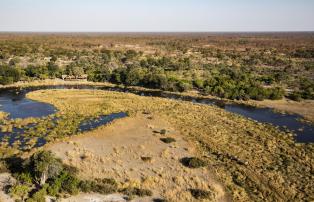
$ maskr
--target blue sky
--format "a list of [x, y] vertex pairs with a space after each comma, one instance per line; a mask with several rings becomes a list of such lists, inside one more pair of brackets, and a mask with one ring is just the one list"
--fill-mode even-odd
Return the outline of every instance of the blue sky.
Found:
[[136, 32], [151, 31], [252, 31], [314, 31], [314, 0], [0, 0], [0, 31], [85, 31], [89, 32], [94, 31], [103, 32], [118, 31], [132, 31]]

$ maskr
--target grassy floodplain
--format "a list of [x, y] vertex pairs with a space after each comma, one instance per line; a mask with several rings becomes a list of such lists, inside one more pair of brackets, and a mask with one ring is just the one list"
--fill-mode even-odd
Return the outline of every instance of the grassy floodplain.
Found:
[[175, 101], [159, 98], [143, 97], [125, 93], [112, 92], [93, 90], [44, 90], [28, 93], [28, 98], [50, 103], [58, 107], [58, 115], [78, 116], [92, 116], [96, 114], [108, 114], [114, 112], [128, 112], [130, 117], [134, 116], [139, 113], [148, 112], [155, 116], [168, 120], [180, 133], [186, 140], [193, 142], [198, 152], [199, 157], [208, 162], [210, 166], [208, 167], [220, 180], [235, 201], [262, 201], [313, 200], [313, 164], [313, 146], [309, 144], [295, 144], [292, 137], [270, 126], [258, 123], [224, 111], [216, 107], [199, 105], [181, 101]]
[[61, 79], [46, 79], [44, 80], [37, 80], [29, 82], [18, 82], [10, 85], [0, 86], [0, 90], [10, 89], [11, 88], [18, 88], [22, 89], [24, 88], [46, 86], [56, 86], [61, 85], [66, 86], [81, 85], [85, 85], [97, 87], [118, 87], [122, 89], [156, 92], [164, 92], [173, 95], [190, 96], [196, 98], [206, 98], [218, 100], [221, 100], [226, 103], [233, 103], [244, 104], [249, 106], [258, 107], [267, 107], [271, 108], [276, 111], [282, 113], [288, 113], [297, 114], [301, 116], [306, 121], [310, 123], [314, 123], [314, 115], [313, 111], [314, 107], [314, 100], [305, 100], [297, 102], [288, 99], [276, 100], [274, 101], [270, 100], [258, 101], [252, 100], [246, 101], [240, 100], [232, 100], [221, 98], [216, 96], [208, 95], [204, 95], [197, 91], [177, 92], [166, 91], [155, 89], [147, 88], [136, 86], [128, 86], [120, 84], [115, 84], [108, 82], [102, 82], [80, 81], [65, 81]]

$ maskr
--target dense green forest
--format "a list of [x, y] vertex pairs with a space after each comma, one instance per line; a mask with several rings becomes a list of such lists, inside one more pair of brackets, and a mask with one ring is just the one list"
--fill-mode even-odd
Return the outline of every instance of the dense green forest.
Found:
[[[300, 48], [295, 44], [298, 40], [291, 44], [288, 36], [255, 36], [254, 40], [247, 36], [235, 36], [230, 38], [226, 36], [217, 36], [213, 38], [206, 36], [148, 36], [144, 37], [84, 36], [63, 36], [47, 35], [35, 37], [31, 35], [21, 36], [3, 35], [0, 39], [0, 84], [6, 85], [19, 81], [30, 81], [36, 79], [61, 78], [61, 75], [70, 75], [75, 76], [88, 75], [88, 80], [96, 82], [109, 82], [131, 86], [140, 86], [170, 91], [182, 92], [192, 90], [196, 90], [204, 94], [208, 94], [230, 99], [248, 100], [280, 99], [285, 96], [294, 100], [309, 99], [314, 99], [314, 48], [310, 46], [314, 36], [301, 35], [299, 39]], [[126, 47], [121, 45], [122, 43], [133, 44]]]

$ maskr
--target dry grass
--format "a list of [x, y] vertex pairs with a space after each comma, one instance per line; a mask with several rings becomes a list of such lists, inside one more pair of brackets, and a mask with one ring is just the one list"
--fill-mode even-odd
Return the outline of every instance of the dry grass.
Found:
[[[224, 99], [220, 98], [210, 95], [205, 96], [200, 94], [198, 91], [192, 91], [180, 93], [174, 92], [169, 92], [165, 91], [170, 94], [179, 95], [192, 96], [196, 98], [205, 98], [221, 100], [225, 102], [232, 103], [237, 103], [250, 105], [258, 107], [269, 107], [279, 111], [283, 113], [293, 113], [298, 114], [302, 116], [307, 120], [314, 123], [314, 102], [311, 100], [306, 100], [299, 102], [294, 101], [286, 99], [278, 100], [271, 100], [257, 101], [253, 100], [247, 101], [240, 101]], [[0, 89], [9, 88], [14, 88], [21, 87], [19, 88], [28, 87], [42, 86], [61, 85], [84, 85], [97, 86], [112, 87], [117, 86], [109, 82], [102, 83], [98, 82], [78, 81], [64, 81], [60, 79], [47, 79], [45, 80], [37, 80], [30, 82], [18, 82], [11, 85], [1, 86], [0, 84]], [[135, 86], [128, 87], [121, 85], [121, 87], [135, 90], [144, 91], [160, 91], [155, 89], [149, 89], [141, 87]], [[1, 113], [4, 112], [0, 112], [0, 121], [1, 119]]]
[[60, 85], [84, 85], [103, 86], [114, 86], [113, 84], [107, 83], [103, 83], [84, 81], [65, 81], [61, 79], [46, 79], [44, 80], [36, 80], [29, 82], [19, 82], [9, 85], [0, 85], [0, 89], [13, 88], [17, 88], [22, 87], [20, 88], [27, 87], [43, 86]]
[[149, 111], [152, 115], [168, 121], [182, 136], [192, 142], [198, 150], [198, 155], [211, 164], [210, 171], [216, 174], [236, 201], [249, 201], [253, 200], [272, 201], [303, 200], [312, 200], [314, 195], [313, 172], [314, 159], [313, 145], [294, 144], [292, 137], [282, 133], [273, 127], [251, 121], [212, 106], [195, 105], [191, 103], [158, 98], [142, 97], [135, 95], [115, 92], [80, 90], [50, 90], [46, 91], [38, 91], [28, 94], [29, 98], [52, 103], [62, 112], [71, 112], [79, 114], [108, 113], [123, 111], [128, 112], [132, 118], [144, 111]]
[[7, 118], [8, 114], [4, 112], [0, 111], [0, 122]]
[[[155, 116], [153, 119], [148, 119], [148, 115], [137, 114], [136, 116], [118, 120], [111, 124], [81, 135], [80, 136], [72, 137], [65, 141], [58, 143], [47, 145], [46, 148], [55, 152], [67, 164], [79, 168], [80, 176], [85, 179], [102, 178], [113, 178], [120, 182], [121, 189], [132, 187], [136, 187], [144, 189], [152, 190], [154, 194], [153, 198], [168, 198], [174, 201], [193, 201], [189, 188], [207, 189], [209, 187], [215, 187], [211, 191], [215, 192], [218, 199], [224, 197], [224, 192], [221, 184], [212, 179], [212, 176], [207, 169], [190, 169], [183, 167], [179, 161], [183, 157], [193, 155], [192, 145], [183, 140], [175, 130], [165, 121]], [[176, 143], [168, 145], [160, 141], [161, 134], [154, 133], [155, 130], [159, 131], [163, 128], [167, 128], [168, 133], [177, 139]]]

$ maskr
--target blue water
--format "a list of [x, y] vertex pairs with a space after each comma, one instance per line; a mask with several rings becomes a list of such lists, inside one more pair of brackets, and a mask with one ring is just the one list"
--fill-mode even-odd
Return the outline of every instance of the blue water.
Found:
[[225, 108], [228, 111], [239, 114], [245, 117], [250, 118], [259, 122], [271, 124], [278, 127], [282, 130], [286, 130], [287, 129], [295, 134], [296, 134], [295, 140], [301, 143], [305, 143], [314, 142], [314, 126], [308, 123], [301, 122], [302, 117], [298, 115], [294, 114], [287, 114], [275, 113], [272, 109], [268, 108], [259, 108], [249, 107], [241, 105], [233, 106], [235, 105], [226, 105]]
[[[41, 89], [46, 87], [41, 88], [23, 89], [19, 89], [9, 90], [4, 92], [0, 92], [0, 111], [3, 111], [9, 113], [8, 119], [25, 118], [33, 117], [36, 118], [41, 118], [46, 117], [53, 114], [57, 111], [54, 106], [46, 103], [39, 102], [25, 98], [25, 94], [33, 90]], [[84, 132], [89, 131], [106, 124], [111, 122], [116, 119], [122, 118], [127, 116], [127, 114], [123, 112], [106, 115], [102, 115], [98, 117], [84, 120], [79, 126], [77, 132]], [[4, 141], [6, 139], [8, 145], [13, 146], [14, 143], [18, 141], [22, 144], [18, 145], [22, 149], [30, 139], [29, 137], [24, 137], [23, 134], [26, 130], [36, 127], [36, 124], [30, 124], [21, 128], [13, 128], [11, 132], [0, 132], [0, 141]], [[35, 147], [40, 147], [46, 144], [46, 141], [44, 137], [38, 137], [36, 142]], [[61, 89], [64, 87], [56, 86], [57, 89]], [[58, 118], [54, 118], [50, 121], [56, 121]], [[0, 124], [1, 126], [1, 119]]]
[[313, 124], [302, 121], [302, 116], [295, 114], [284, 114], [276, 112], [269, 108], [261, 108], [238, 104], [227, 104], [220, 100], [205, 98], [195, 98], [191, 96], [187, 96], [175, 95], [163, 92], [157, 91], [157, 92], [154, 91], [150, 92], [137, 92], [135, 93], [144, 96], [155, 96], [178, 100], [190, 101], [194, 103], [209, 105], [214, 105], [224, 109], [228, 111], [259, 122], [264, 123], [270, 124], [284, 131], [290, 131], [296, 135], [295, 138], [296, 142], [303, 143], [314, 143], [314, 126]]
[[53, 114], [57, 111], [54, 106], [49, 104], [31, 100], [26, 98], [25, 99], [25, 94], [23, 93], [16, 94], [16, 92], [6, 92], [0, 94], [0, 111], [2, 111], [10, 113], [9, 118], [12, 119], [21, 118], [36, 117], [34, 118], [40, 117], [44, 117]]
[[[269, 108], [257, 108], [249, 106], [236, 104], [226, 104], [219, 100], [203, 98], [196, 98], [189, 96], [174, 95], [170, 93], [166, 93], [161, 91], [141, 91], [123, 88], [98, 87], [85, 85], [60, 86], [50, 86], [34, 87], [21, 90], [22, 89], [13, 89], [0, 92], [0, 110], [10, 113], [10, 118], [44, 117], [55, 113], [56, 109], [52, 105], [34, 101], [25, 98], [26, 93], [34, 90], [45, 89], [98, 89], [132, 93], [143, 96], [153, 96], [179, 100], [190, 101], [194, 103], [213, 105], [216, 105], [230, 112], [235, 113], [262, 123], [267, 123], [280, 128], [282, 130], [288, 130], [296, 134], [295, 141], [303, 143], [314, 143], [314, 125], [312, 124], [301, 121], [302, 117], [295, 114], [283, 114], [276, 112]], [[97, 117], [99, 119], [88, 120], [84, 121], [79, 128], [80, 132], [88, 131], [105, 124], [116, 118], [121, 118], [126, 114], [118, 114]]]

